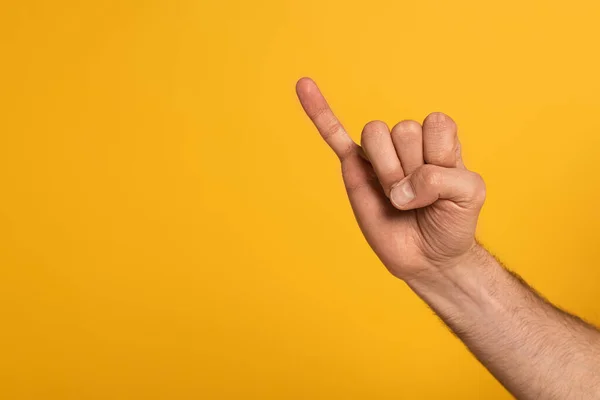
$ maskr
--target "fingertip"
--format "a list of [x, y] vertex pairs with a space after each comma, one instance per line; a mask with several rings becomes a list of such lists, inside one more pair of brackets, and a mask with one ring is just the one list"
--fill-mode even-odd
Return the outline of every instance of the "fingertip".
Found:
[[379, 120], [374, 120], [367, 123], [364, 127], [361, 136], [361, 143], [365, 143], [373, 140], [379, 142], [381, 142], [377, 139], [383, 136], [389, 136], [389, 129], [388, 125], [384, 122]]
[[363, 129], [364, 132], [375, 131], [381, 131], [390, 133], [389, 132], [389, 128], [387, 124], [383, 121], [379, 120], [374, 120], [370, 121], [366, 124], [365, 125]]
[[439, 111], [435, 111], [437, 112], [432, 112], [428, 115], [426, 117], [423, 122], [423, 125], [433, 125], [433, 127], [446, 127], [450, 126], [455, 125], [455, 121], [451, 117], [444, 113]]
[[422, 134], [422, 124], [414, 120], [403, 120], [394, 125], [391, 131], [393, 133], [401, 135], [399, 136], [409, 135], [413, 136], [418, 134], [420, 137]]
[[398, 209], [402, 210], [406, 210], [410, 208], [409, 204], [414, 200], [416, 196], [412, 183], [408, 177], [391, 187], [390, 196], [390, 200], [393, 206]]
[[296, 86], [296, 90], [297, 94], [305, 93], [309, 93], [316, 88], [317, 88], [316, 83], [309, 77], [302, 77], [297, 81]]
[[457, 166], [457, 155], [456, 151], [457, 135], [457, 126], [453, 119], [447, 115], [441, 112], [433, 112], [428, 115], [423, 122], [423, 153], [425, 163], [440, 166], [453, 168]]

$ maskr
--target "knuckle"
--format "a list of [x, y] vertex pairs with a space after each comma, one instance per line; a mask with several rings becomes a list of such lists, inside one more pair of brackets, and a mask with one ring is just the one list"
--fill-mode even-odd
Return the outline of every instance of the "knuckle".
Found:
[[486, 186], [485, 182], [483, 178], [479, 173], [471, 172], [472, 181], [471, 190], [471, 196], [474, 201], [479, 204], [483, 203], [486, 197]]
[[329, 139], [330, 138], [339, 133], [341, 127], [338, 121], [334, 118], [327, 121], [323, 124], [322, 135], [325, 140]]
[[312, 118], [319, 118], [327, 114], [328, 110], [328, 108], [324, 107], [318, 107], [320, 108], [316, 108], [310, 113]]
[[428, 174], [426, 178], [426, 183], [430, 186], [437, 186], [440, 184], [441, 180], [441, 175], [437, 172], [432, 172]]
[[442, 175], [438, 169], [431, 165], [424, 165], [421, 169], [422, 180], [426, 185], [431, 186], [436, 186], [440, 184], [442, 180]]

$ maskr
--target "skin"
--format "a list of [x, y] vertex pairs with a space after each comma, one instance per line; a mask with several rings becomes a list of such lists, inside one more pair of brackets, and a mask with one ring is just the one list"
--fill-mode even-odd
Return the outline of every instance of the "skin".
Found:
[[600, 399], [600, 332], [590, 324], [553, 306], [532, 289], [519, 277], [507, 270], [474, 239], [478, 216], [485, 199], [485, 184], [480, 175], [467, 169], [462, 160], [456, 125], [452, 119], [443, 113], [430, 113], [422, 123], [405, 119], [390, 129], [383, 121], [367, 122], [362, 132], [360, 146], [352, 140], [331, 110], [314, 81], [304, 77], [297, 82], [296, 91], [303, 108], [325, 141], [339, 158], [347, 194], [359, 226], [367, 241], [382, 262], [391, 273], [402, 280], [435, 311], [491, 373], [516, 397], [522, 399]]

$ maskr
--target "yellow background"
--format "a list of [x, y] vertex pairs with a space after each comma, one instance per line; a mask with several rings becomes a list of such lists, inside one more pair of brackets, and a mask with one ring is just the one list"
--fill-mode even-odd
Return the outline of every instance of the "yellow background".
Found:
[[480, 222], [480, 237], [504, 262], [558, 304], [598, 324], [598, 263], [600, 104], [598, 2], [500, 1], [227, 1], [179, 0], [33, 1], [5, 0], [0, 7], [0, 187], [0, 397], [6, 399], [506, 399], [510, 397], [416, 297], [380, 265], [357, 230], [340, 181], [338, 163], [302, 113], [293, 93], [296, 79], [307, 74], [317, 81], [355, 139], [367, 121], [380, 118], [391, 125], [404, 118], [423, 119], [430, 111], [445, 111], [457, 120], [468, 165], [484, 175], [489, 197]]

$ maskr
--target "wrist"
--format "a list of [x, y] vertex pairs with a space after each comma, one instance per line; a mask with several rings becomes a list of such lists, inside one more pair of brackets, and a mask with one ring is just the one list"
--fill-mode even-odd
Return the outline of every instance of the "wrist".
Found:
[[451, 259], [447, 259], [442, 262], [438, 261], [434, 262], [428, 262], [424, 267], [420, 268], [418, 272], [402, 279], [410, 286], [415, 286], [436, 285], [451, 280], [459, 280], [463, 278], [466, 271], [471, 270], [486, 263], [488, 257], [492, 257], [477, 241], [473, 240], [471, 247], [461, 255]]
[[419, 274], [405, 280], [407, 284], [415, 293], [429, 304], [443, 304], [449, 307], [454, 305], [462, 308], [471, 306], [477, 308], [491, 306], [495, 303], [493, 294], [496, 283], [500, 274], [505, 272], [492, 255], [475, 241], [473, 246], [459, 258], [442, 266], [425, 269]]

